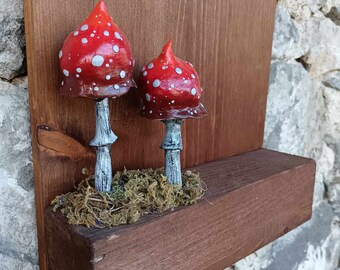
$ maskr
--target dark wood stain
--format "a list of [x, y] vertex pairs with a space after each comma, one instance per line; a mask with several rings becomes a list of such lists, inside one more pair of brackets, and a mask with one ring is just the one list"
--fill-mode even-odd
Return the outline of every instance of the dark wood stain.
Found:
[[53, 213], [50, 208], [46, 211], [47, 235], [50, 265], [51, 269], [65, 270], [110, 269], [149, 270], [198, 269], [222, 270], [303, 223], [311, 217], [315, 171], [315, 161], [261, 149], [255, 151], [197, 166], [190, 169], [199, 172], [208, 185], [208, 190], [204, 197], [198, 204], [162, 214], [145, 216], [136, 224], [116, 227], [111, 229], [91, 229], [80, 226], [69, 226], [61, 213]]
[[[182, 155], [183, 167], [190, 167], [262, 147], [263, 135], [275, 10], [276, 0], [106, 0], [108, 8], [115, 21], [124, 32], [130, 41], [136, 61], [135, 77], [137, 77], [142, 65], [157, 56], [163, 46], [171, 36], [174, 41], [174, 50], [177, 56], [194, 64], [199, 74], [204, 90], [203, 102], [210, 112], [204, 119], [184, 121], [183, 136], [184, 149]], [[74, 181], [81, 179], [81, 167], [93, 168], [93, 156], [87, 155], [81, 160], [75, 160], [38, 144], [38, 126], [44, 125], [59, 131], [77, 141], [82, 150], [94, 136], [95, 128], [95, 104], [93, 100], [68, 98], [59, 95], [58, 88], [61, 78], [58, 65], [58, 53], [66, 36], [86, 18], [96, 3], [94, 0], [25, 0], [25, 13], [32, 136], [40, 263], [41, 269], [46, 269], [46, 253], [43, 212], [54, 196], [72, 189]], [[160, 122], [147, 120], [138, 116], [139, 106], [137, 90], [135, 88], [127, 95], [110, 103], [112, 129], [119, 138], [112, 148], [112, 157], [113, 169], [157, 167], [163, 166], [163, 151], [159, 149], [164, 132], [164, 127]], [[68, 151], [74, 151], [69, 145]]]

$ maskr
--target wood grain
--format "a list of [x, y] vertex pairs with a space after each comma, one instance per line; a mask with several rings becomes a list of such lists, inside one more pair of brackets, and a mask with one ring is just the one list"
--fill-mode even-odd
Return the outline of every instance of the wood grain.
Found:
[[[163, 46], [171, 36], [175, 42], [173, 48], [177, 56], [193, 63], [199, 74], [204, 90], [203, 102], [209, 111], [209, 116], [201, 120], [187, 120], [183, 127], [183, 139], [184, 147], [182, 155], [183, 166], [188, 167], [262, 147], [263, 134], [276, 0], [106, 0], [108, 8], [115, 21], [124, 32], [130, 41], [136, 61], [135, 77], [143, 64], [157, 56]], [[96, 0], [25, 0], [25, 22], [27, 42], [27, 53], [35, 183], [40, 261], [41, 269], [46, 269], [44, 238], [43, 211], [54, 196], [72, 188], [74, 180], [79, 180], [82, 166], [93, 168], [93, 160], [87, 157], [81, 162], [66, 162], [64, 155], [52, 154], [48, 149], [39, 147], [38, 140], [37, 127], [43, 125], [55, 130], [61, 131], [85, 146], [93, 138], [95, 130], [95, 105], [93, 100], [68, 98], [59, 95], [58, 88], [61, 78], [58, 66], [58, 53], [66, 36], [86, 18], [96, 3]], [[139, 109], [137, 90], [133, 90], [127, 95], [110, 103], [112, 129], [119, 138], [112, 148], [112, 157], [113, 169], [157, 167], [163, 166], [163, 152], [159, 148], [163, 137], [164, 127], [160, 122], [146, 120], [137, 116]]]
[[50, 269], [66, 270], [108, 269], [150, 270], [197, 269], [221, 270], [288, 232], [309, 219], [311, 215], [315, 172], [315, 164], [312, 160], [261, 149], [251, 152], [201, 165], [191, 169], [199, 172], [209, 188], [205, 196], [198, 204], [163, 214], [145, 216], [137, 224], [109, 229], [90, 229], [80, 226], [69, 226], [61, 214], [47, 210], [46, 216]]

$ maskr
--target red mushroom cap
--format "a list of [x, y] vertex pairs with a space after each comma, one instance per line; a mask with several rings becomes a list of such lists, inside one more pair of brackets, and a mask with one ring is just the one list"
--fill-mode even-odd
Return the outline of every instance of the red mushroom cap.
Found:
[[202, 90], [197, 73], [191, 64], [176, 57], [171, 49], [172, 39], [166, 45], [160, 55], [150, 63], [143, 67], [139, 80], [140, 84], [140, 96], [144, 106], [140, 114], [145, 117], [150, 119], [167, 120], [173, 119], [200, 118], [207, 114], [207, 111], [200, 102]]
[[127, 39], [108, 14], [105, 3], [101, 0], [87, 19], [73, 32], [66, 39], [62, 49], [59, 54], [60, 62], [60, 66], [63, 76], [63, 80], [60, 89], [61, 94], [69, 96], [78, 97], [98, 98], [115, 97], [126, 94], [131, 87], [135, 87], [135, 83], [133, 80], [133, 73], [134, 61], [129, 43]]

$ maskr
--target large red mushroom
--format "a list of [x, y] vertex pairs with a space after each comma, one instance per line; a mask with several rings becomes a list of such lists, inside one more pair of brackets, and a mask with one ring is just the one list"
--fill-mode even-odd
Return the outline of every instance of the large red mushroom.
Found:
[[111, 150], [111, 145], [117, 138], [111, 129], [109, 119], [109, 113], [108, 98], [115, 98], [127, 93], [131, 87], [136, 86], [133, 77], [134, 59], [133, 59], [129, 42], [123, 33], [113, 21], [108, 12], [105, 3], [101, 0], [87, 19], [74, 31], [66, 38], [62, 49], [59, 53], [60, 67], [63, 77], [60, 89], [60, 93], [67, 96], [91, 98], [96, 100], [96, 134], [90, 145], [96, 147], [97, 153], [97, 158], [95, 172], [95, 185], [97, 191], [111, 191], [112, 175], [112, 169], [110, 152]]
[[134, 60], [132, 54], [129, 42], [123, 33], [113, 21], [108, 12], [105, 3], [101, 0], [87, 19], [74, 31], [66, 38], [62, 49], [59, 53], [60, 62], [60, 66], [63, 76], [63, 80], [60, 89], [61, 94], [74, 97], [84, 97], [97, 99], [102, 98], [117, 97], [126, 94], [130, 88], [135, 86], [133, 79]]
[[202, 91], [198, 75], [193, 66], [193, 65], [176, 57], [171, 48], [172, 41], [170, 40], [166, 45], [160, 55], [142, 69], [139, 81], [139, 91], [142, 102], [144, 106], [141, 112], [141, 116], [155, 120], [162, 120], [166, 125], [166, 134], [161, 148], [165, 150], [165, 173], [170, 183], [173, 184], [182, 185], [180, 157], [180, 151], [182, 150], [181, 127], [183, 119], [190, 118], [199, 118], [206, 115], [207, 111], [200, 101], [201, 97]]

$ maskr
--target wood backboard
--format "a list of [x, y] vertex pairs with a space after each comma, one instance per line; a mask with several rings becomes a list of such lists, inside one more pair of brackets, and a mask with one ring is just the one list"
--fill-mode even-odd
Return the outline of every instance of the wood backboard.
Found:
[[[135, 74], [136, 78], [142, 65], [156, 57], [168, 39], [173, 38], [173, 48], [176, 55], [193, 63], [200, 76], [205, 92], [202, 100], [210, 115], [201, 120], [186, 120], [183, 129], [183, 138], [184, 148], [182, 156], [183, 167], [187, 167], [260, 148], [263, 142], [264, 125], [276, 0], [107, 0], [106, 4], [114, 20], [130, 40], [131, 45], [136, 62]], [[84, 146], [94, 137], [95, 125], [94, 101], [85, 99], [73, 99], [59, 95], [58, 88], [61, 78], [58, 66], [58, 53], [67, 35], [87, 17], [97, 2], [96, 0], [25, 0], [25, 16], [32, 134], [40, 260], [42, 269], [46, 268], [43, 211], [54, 196], [72, 189], [73, 181], [81, 179], [81, 167], [93, 168], [93, 152]], [[110, 102], [112, 128], [119, 138], [112, 148], [113, 169], [158, 167], [163, 165], [163, 153], [159, 148], [163, 136], [164, 128], [161, 122], [146, 120], [138, 116], [139, 107], [137, 90], [133, 89], [128, 95]], [[58, 147], [47, 147], [43, 142], [46, 138], [46, 132], [42, 138], [38, 137], [39, 131], [61, 131], [68, 136], [56, 135], [66, 144], [75, 142], [74, 154], [70, 155], [55, 151]], [[83, 150], [88, 154], [82, 156]], [[48, 145], [55, 140], [49, 140]]]

